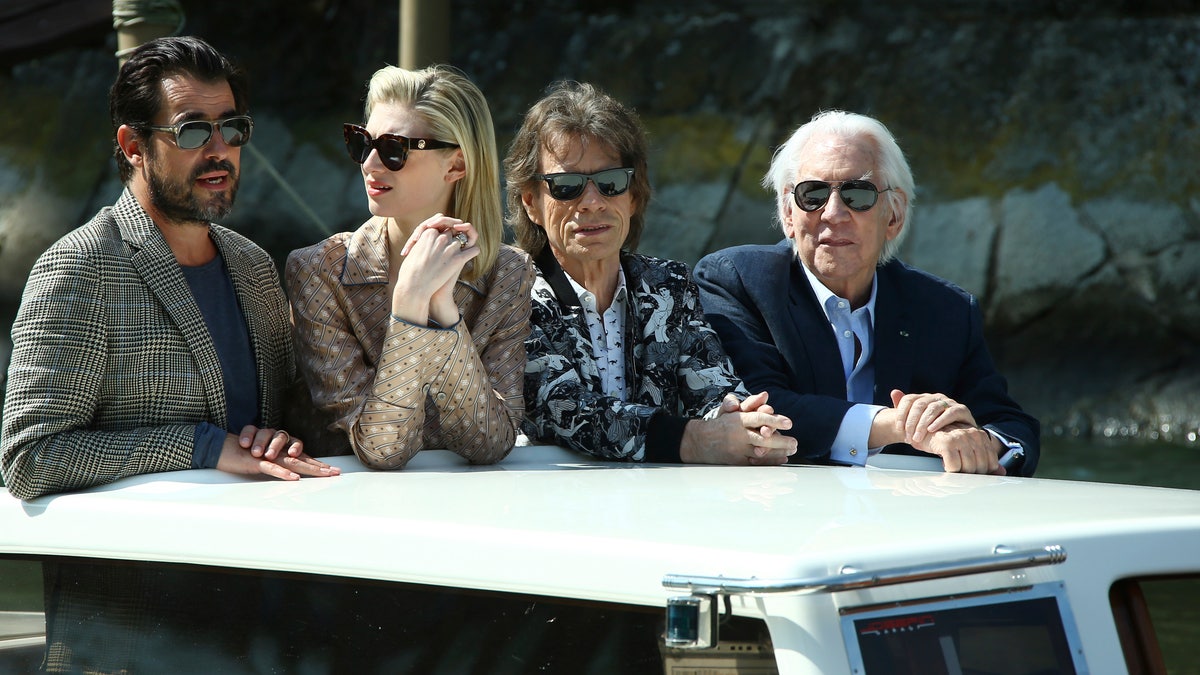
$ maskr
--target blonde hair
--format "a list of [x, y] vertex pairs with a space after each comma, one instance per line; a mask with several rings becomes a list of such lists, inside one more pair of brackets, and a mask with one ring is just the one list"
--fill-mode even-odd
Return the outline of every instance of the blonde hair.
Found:
[[386, 104], [399, 104], [411, 108], [427, 125], [434, 139], [456, 143], [463, 153], [466, 172], [464, 177], [455, 183], [448, 215], [472, 223], [478, 235], [477, 244], [481, 252], [462, 273], [463, 280], [475, 280], [487, 273], [494, 265], [503, 235], [498, 156], [491, 114], [482, 92], [458, 69], [442, 64], [414, 71], [392, 66], [381, 68], [370, 78], [364, 115], [369, 118], [373, 107]]

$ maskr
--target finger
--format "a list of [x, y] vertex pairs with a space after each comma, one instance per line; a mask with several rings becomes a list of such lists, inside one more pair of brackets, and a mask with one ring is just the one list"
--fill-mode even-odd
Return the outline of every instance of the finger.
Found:
[[279, 457], [281, 453], [290, 455], [289, 448], [293, 440], [287, 431], [280, 429], [274, 431], [268, 444], [263, 454], [263, 458], [272, 461]]
[[306, 455], [302, 457], [286, 457], [281, 460], [280, 464], [298, 474], [313, 477], [336, 475], [340, 474], [340, 470], [313, 458]]
[[292, 437], [291, 442], [287, 448], [287, 454], [292, 457], [299, 457], [304, 456], [304, 444], [302, 440]]
[[259, 429], [253, 425], [245, 425], [242, 429], [239, 435], [239, 446], [244, 449], [250, 449], [255, 434]]
[[752, 412], [758, 410], [767, 403], [768, 393], [764, 391], [752, 395], [743, 400], [740, 405], [742, 412]]
[[747, 464], [754, 466], [779, 466], [787, 463], [787, 456], [782, 456], [775, 454], [771, 454], [761, 457], [756, 456], [747, 458]]
[[730, 393], [725, 395], [721, 402], [720, 409], [720, 413], [729, 413], [737, 411], [741, 409], [741, 403], [734, 394]]
[[260, 428], [255, 432], [250, 449], [251, 455], [256, 458], [262, 458], [275, 433], [275, 429], [265, 428]]
[[890, 393], [891, 398], [893, 407], [899, 407], [901, 401], [905, 394], [901, 391], [897, 389], [893, 389]]
[[265, 460], [261, 460], [257, 464], [260, 473], [284, 480], [294, 481], [299, 480], [300, 475], [277, 463]]

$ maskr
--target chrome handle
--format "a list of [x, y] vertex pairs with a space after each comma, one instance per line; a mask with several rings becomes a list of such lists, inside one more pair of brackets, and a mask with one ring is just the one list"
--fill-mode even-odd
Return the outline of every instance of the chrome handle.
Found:
[[1016, 550], [1000, 545], [989, 555], [952, 561], [921, 564], [874, 571], [862, 571], [847, 565], [842, 567], [837, 575], [804, 579], [770, 579], [697, 576], [669, 574], [664, 577], [662, 583], [665, 588], [687, 590], [695, 594], [722, 595], [753, 595], [757, 594], [835, 592], [962, 576], [973, 574], [1056, 564], [1066, 561], [1066, 553], [1060, 545], [1050, 545], [1039, 548]]

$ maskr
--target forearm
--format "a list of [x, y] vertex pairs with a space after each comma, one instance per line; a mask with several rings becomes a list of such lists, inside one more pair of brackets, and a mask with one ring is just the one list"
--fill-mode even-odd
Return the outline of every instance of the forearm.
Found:
[[[128, 476], [192, 468], [192, 455], [196, 424], [181, 424], [145, 427], [122, 431], [100, 431], [79, 429], [39, 435], [32, 427], [9, 436], [10, 422], [6, 419], [3, 452], [3, 474], [6, 486], [14, 496], [23, 499], [106, 484]], [[11, 424], [17, 428], [22, 422], [16, 418]]]

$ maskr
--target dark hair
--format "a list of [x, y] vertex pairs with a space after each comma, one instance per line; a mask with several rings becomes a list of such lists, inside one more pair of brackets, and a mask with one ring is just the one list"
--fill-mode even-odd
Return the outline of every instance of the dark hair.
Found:
[[196, 37], [162, 37], [137, 47], [122, 66], [109, 94], [109, 106], [115, 157], [122, 182], [127, 184], [132, 174], [132, 168], [116, 140], [117, 129], [123, 125], [129, 125], [141, 133], [144, 126], [151, 123], [163, 105], [161, 82], [171, 75], [186, 75], [206, 83], [224, 80], [230, 85], [238, 115], [247, 112], [247, 82], [244, 72], [206, 42]]
[[619, 156], [622, 166], [635, 169], [630, 189], [634, 205], [628, 234], [621, 248], [631, 252], [636, 251], [644, 226], [644, 217], [651, 193], [647, 170], [647, 142], [644, 127], [635, 112], [592, 85], [571, 81], [560, 81], [550, 86], [547, 94], [530, 108], [511, 145], [504, 163], [507, 185], [508, 223], [513, 229], [518, 246], [536, 257], [548, 242], [544, 230], [530, 220], [522, 203], [522, 193], [534, 184], [534, 175], [540, 172], [540, 162], [543, 149], [574, 138], [587, 142], [598, 142]]

